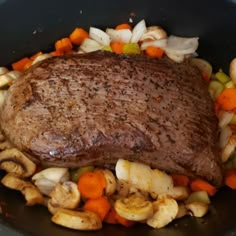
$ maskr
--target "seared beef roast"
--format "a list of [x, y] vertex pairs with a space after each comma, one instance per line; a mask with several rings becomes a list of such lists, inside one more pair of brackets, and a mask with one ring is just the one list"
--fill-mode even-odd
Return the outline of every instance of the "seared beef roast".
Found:
[[1, 113], [1, 127], [6, 137], [19, 149], [44, 163], [54, 166], [74, 167], [87, 165], [114, 166], [118, 158], [146, 163], [152, 167], [170, 172], [202, 177], [219, 187], [222, 180], [221, 166], [218, 151], [216, 147], [217, 137], [217, 120], [214, 114], [212, 102], [207, 90], [207, 85], [201, 76], [200, 71], [186, 62], [178, 64], [166, 58], [160, 59], [153, 59], [142, 56], [135, 56], [115, 55], [111, 53], [95, 52], [89, 54], [50, 58], [34, 66], [11, 86]]

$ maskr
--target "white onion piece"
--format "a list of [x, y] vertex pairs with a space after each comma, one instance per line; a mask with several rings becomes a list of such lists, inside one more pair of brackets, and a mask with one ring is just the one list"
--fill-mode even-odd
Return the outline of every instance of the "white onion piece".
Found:
[[45, 178], [41, 178], [43, 179], [37, 179], [34, 184], [36, 185], [36, 186], [42, 194], [49, 196], [53, 189], [56, 187], [57, 183], [54, 182]]
[[0, 76], [0, 88], [1, 88], [8, 85], [8, 84], [12, 82], [13, 78], [9, 75], [7, 74], [9, 73], [6, 73]]
[[5, 67], [0, 67], [0, 75], [2, 75], [8, 72], [8, 69]]
[[39, 179], [43, 179], [45, 178], [56, 183], [67, 181], [69, 180], [69, 172], [67, 168], [52, 167], [43, 170], [35, 174], [32, 178], [33, 181], [35, 181]]
[[142, 37], [146, 31], [147, 30], [145, 20], [140, 21], [133, 29], [132, 34], [132, 36], [130, 42], [133, 43], [138, 43], [139, 41]]
[[165, 54], [172, 60], [178, 63], [180, 63], [184, 61], [185, 57], [185, 55], [183, 54], [178, 54], [171, 52], [165, 51]]
[[220, 148], [224, 148], [226, 145], [229, 139], [232, 134], [232, 131], [229, 126], [226, 126], [222, 128], [221, 131], [219, 140], [219, 144]]
[[80, 47], [80, 49], [84, 52], [88, 53], [89, 52], [98, 51], [96, 50], [101, 50], [104, 46], [100, 44], [96, 41], [92, 39], [86, 38], [82, 43]]
[[160, 48], [164, 48], [163, 49], [166, 47], [167, 43], [167, 39], [158, 39], [160, 40], [147, 41], [142, 43], [141, 46], [141, 50], [145, 50], [147, 47], [152, 46]]
[[129, 43], [132, 36], [132, 34], [131, 30], [127, 29], [116, 30], [111, 28], [107, 28], [106, 31], [106, 33], [110, 36], [111, 40], [111, 42], [118, 42]]
[[166, 52], [177, 54], [187, 54], [194, 53], [197, 49], [199, 44], [198, 41], [199, 38], [197, 37], [187, 38], [175, 36], [174, 37], [173, 35], [168, 37], [167, 44], [166, 49], [165, 47]]
[[201, 72], [205, 72], [209, 78], [211, 77], [212, 73], [212, 68], [211, 64], [207, 61], [203, 59], [199, 58], [192, 58], [191, 61], [191, 63], [197, 67], [198, 67]]
[[44, 53], [44, 54], [37, 56], [34, 60], [32, 64], [33, 65], [40, 61], [42, 61], [48, 58], [52, 57], [52, 55], [47, 53]]
[[89, 32], [89, 34], [90, 38], [94, 40], [100, 44], [104, 46], [109, 46], [111, 41], [110, 36], [102, 30], [94, 27], [90, 27]]
[[234, 115], [234, 113], [221, 110], [218, 115], [219, 121], [218, 125], [219, 125], [220, 128], [222, 128], [229, 124], [232, 119]]
[[233, 135], [229, 137], [228, 140], [227, 144], [226, 144], [222, 150], [221, 158], [222, 162], [226, 162], [228, 160], [235, 150], [236, 144], [236, 135]]

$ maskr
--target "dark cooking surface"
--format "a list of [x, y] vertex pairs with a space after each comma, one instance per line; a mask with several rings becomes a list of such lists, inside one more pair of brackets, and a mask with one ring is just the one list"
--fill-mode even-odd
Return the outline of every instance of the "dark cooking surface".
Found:
[[[137, 16], [132, 18], [137, 22], [143, 18], [147, 20], [147, 25], [160, 24], [170, 33], [185, 36], [200, 36], [200, 43], [199, 54], [212, 62], [216, 69], [222, 67], [226, 69], [230, 61], [236, 54], [236, 0], [202, 0], [194, 1], [184, 0], [180, 1], [172, 0], [121, 0], [117, 1], [103, 0], [96, 1], [92, 0], [83, 1], [75, 0], [20, 0], [0, 0], [0, 65], [6, 65], [24, 56], [34, 53], [43, 49], [52, 49], [52, 44], [55, 40], [68, 35], [78, 25], [87, 28], [91, 25], [100, 27], [113, 26], [128, 20], [131, 14]], [[127, 236], [131, 235], [144, 236], [186, 236], [190, 235], [213, 236], [223, 235], [228, 236], [236, 235], [236, 192], [223, 189], [219, 192], [213, 201], [214, 205], [210, 213], [203, 219], [192, 219], [186, 218], [176, 221], [166, 228], [159, 230], [154, 230], [142, 225], [129, 229], [116, 226], [108, 226], [96, 233], [92, 232], [85, 233], [68, 230], [54, 225], [50, 222], [47, 210], [41, 207], [26, 207], [20, 194], [6, 189], [0, 186], [0, 202], [4, 211], [0, 218], [0, 235], [7, 236], [31, 235], [36, 236], [74, 236], [91, 235], [106, 236]]]

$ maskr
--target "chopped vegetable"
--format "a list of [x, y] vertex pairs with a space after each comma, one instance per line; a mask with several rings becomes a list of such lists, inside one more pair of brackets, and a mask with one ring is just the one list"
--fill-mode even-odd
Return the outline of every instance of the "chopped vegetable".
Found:
[[234, 115], [234, 113], [222, 110], [220, 112], [219, 110], [218, 117], [219, 121], [218, 124], [220, 128], [222, 128], [228, 125], [231, 121]]
[[80, 48], [82, 51], [87, 53], [99, 50], [101, 50], [104, 46], [100, 44], [96, 41], [92, 39], [88, 38], [86, 38], [82, 43], [80, 47]]
[[225, 88], [235, 88], [235, 85], [231, 79], [230, 81], [229, 81], [224, 84]]
[[215, 78], [221, 82], [223, 84], [224, 84], [230, 81], [230, 77], [223, 72], [224, 71], [220, 71], [215, 74]]
[[117, 219], [117, 214], [114, 208], [115, 207], [111, 207], [109, 211], [104, 219], [104, 222], [111, 224], [117, 224], [119, 223]]
[[48, 202], [48, 207], [49, 211], [54, 215], [59, 208], [70, 209], [74, 209], [79, 205], [80, 201], [80, 194], [76, 184], [74, 182], [70, 181], [65, 181], [67, 182], [59, 183], [57, 184], [50, 194], [50, 198]]
[[122, 54], [123, 52], [123, 48], [125, 44], [126, 43], [117, 42], [112, 43], [110, 44], [112, 51], [116, 53], [117, 54]]
[[188, 38], [181, 37], [170, 35], [167, 41], [167, 45], [165, 49], [165, 51], [176, 54], [187, 54], [194, 53], [198, 47], [198, 37]]
[[219, 147], [223, 149], [226, 145], [228, 141], [232, 134], [232, 131], [230, 127], [228, 126], [226, 126], [222, 128], [221, 131], [219, 141]]
[[192, 181], [190, 185], [192, 191], [205, 191], [211, 196], [215, 195], [215, 194], [217, 190], [216, 188], [204, 180], [200, 179], [196, 179], [192, 180]]
[[225, 170], [224, 177], [224, 181], [225, 185], [231, 188], [232, 189], [236, 189], [236, 169], [227, 169], [229, 170]]
[[115, 216], [119, 224], [120, 224], [128, 228], [129, 227], [131, 227], [137, 222], [129, 220], [122, 217], [118, 214], [116, 212], [116, 216]]
[[226, 170], [227, 169], [233, 169], [231, 168], [236, 169], [236, 153], [233, 153], [227, 161], [224, 166]]
[[178, 204], [174, 199], [167, 197], [159, 199], [153, 203], [154, 213], [154, 215], [147, 220], [147, 224], [152, 227], [155, 228], [161, 228], [165, 226], [174, 220], [178, 213]]
[[112, 50], [111, 46], [106, 46], [101, 49], [104, 51], [112, 52]]
[[190, 215], [191, 215], [195, 217], [202, 217], [207, 213], [209, 208], [208, 204], [200, 202], [192, 202], [185, 205], [185, 207], [190, 211]]
[[174, 186], [188, 186], [190, 181], [188, 177], [184, 175], [178, 174], [172, 174], [171, 176], [173, 180], [174, 184]]
[[8, 69], [5, 67], [0, 67], [0, 76], [8, 72]]
[[97, 230], [102, 228], [102, 222], [98, 215], [96, 213], [88, 211], [79, 211], [64, 209], [59, 209], [56, 213], [52, 218], [51, 220], [56, 224], [72, 229], [81, 230]]
[[89, 34], [90, 38], [94, 40], [100, 44], [104, 46], [106, 46], [110, 45], [111, 40], [109, 35], [102, 30], [99, 29], [94, 27], [90, 27], [89, 32]]
[[117, 25], [115, 29], [117, 30], [126, 29], [132, 30], [132, 28], [129, 24], [125, 23]]
[[145, 41], [151, 41], [163, 39], [167, 38], [167, 34], [161, 27], [157, 26], [150, 26], [149, 28], [148, 26], [146, 31], [141, 38], [140, 41], [144, 42]]
[[106, 185], [105, 192], [106, 196], [111, 196], [116, 190], [116, 179], [114, 175], [110, 170], [106, 169], [98, 169], [94, 171], [100, 173], [105, 177], [106, 181]]
[[76, 169], [72, 169], [70, 172], [70, 177], [72, 181], [77, 182], [78, 182], [79, 179], [83, 173], [88, 172], [92, 172], [94, 170], [94, 166], [84, 166], [86, 167], [81, 167]]
[[70, 37], [71, 42], [76, 45], [80, 45], [85, 39], [89, 37], [89, 36], [88, 32], [81, 28], [75, 28], [73, 32], [71, 33], [69, 37]]
[[16, 62], [12, 64], [12, 66], [13, 70], [22, 71], [23, 71], [27, 68], [24, 67], [28, 64], [26, 63], [31, 63], [31, 59], [27, 58], [29, 57], [25, 57]]
[[217, 101], [220, 106], [223, 110], [229, 111], [235, 109], [236, 109], [236, 89], [234, 88], [227, 88], [223, 90], [221, 94], [217, 97]]
[[165, 46], [166, 48], [167, 43], [167, 39], [158, 39], [160, 40], [146, 41], [141, 44], [141, 50], [145, 50], [147, 47], [151, 46], [161, 48], [164, 50]]
[[228, 160], [235, 150], [236, 144], [236, 135], [231, 135], [228, 139], [226, 145], [224, 146], [223, 147], [221, 154], [221, 159], [223, 163], [227, 161], [228, 161]]
[[138, 43], [141, 38], [146, 31], [146, 25], [145, 20], [141, 20], [138, 24], [137, 23], [133, 29], [132, 34], [132, 36], [130, 42], [133, 43]]
[[136, 43], [128, 43], [124, 45], [123, 48], [123, 53], [126, 54], [140, 54], [140, 48], [138, 44]]
[[107, 184], [106, 181], [105, 177], [100, 173], [96, 172], [84, 172], [86, 173], [82, 174], [78, 182], [78, 188], [81, 194], [81, 196], [86, 198], [93, 199], [98, 198], [102, 196]]
[[199, 58], [192, 58], [191, 61], [192, 64], [199, 68], [200, 72], [201, 71], [204, 78], [205, 79], [208, 81], [209, 81], [212, 75], [212, 68], [211, 64], [207, 61], [203, 59]]
[[106, 33], [110, 36], [112, 44], [114, 42], [116, 42], [129, 43], [132, 36], [132, 34], [131, 30], [127, 29], [117, 30], [109, 28], [107, 28], [106, 31]]
[[107, 199], [107, 198], [103, 196], [95, 199], [90, 199], [86, 200], [86, 201], [83, 208], [86, 210], [96, 213], [100, 218], [103, 221], [106, 216], [108, 213], [111, 207], [111, 205]]
[[224, 85], [218, 81], [214, 80], [212, 80], [209, 85], [208, 88], [208, 90], [210, 94], [212, 99], [215, 101], [222, 92], [224, 89]]
[[148, 46], [145, 51], [148, 56], [156, 58], [161, 58], [163, 56], [164, 52], [164, 50], [160, 48], [152, 46]]
[[132, 195], [129, 197], [116, 200], [114, 207], [116, 212], [122, 217], [129, 220], [134, 221], [140, 221], [149, 219], [153, 214], [153, 210], [152, 203], [144, 198], [144, 197]]
[[186, 201], [186, 203], [197, 202], [201, 202], [206, 204], [210, 204], [210, 200], [207, 192], [205, 191], [195, 191], [197, 192], [193, 192], [191, 193]]
[[73, 47], [71, 42], [69, 38], [63, 38], [60, 40], [56, 41], [55, 46], [56, 51], [60, 52], [61, 53], [65, 53], [72, 50]]

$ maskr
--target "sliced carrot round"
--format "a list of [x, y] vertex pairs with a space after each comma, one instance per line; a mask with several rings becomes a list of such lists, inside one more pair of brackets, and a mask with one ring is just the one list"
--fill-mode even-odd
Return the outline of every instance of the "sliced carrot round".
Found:
[[110, 210], [111, 206], [109, 202], [106, 197], [103, 196], [95, 199], [89, 199], [85, 202], [84, 209], [90, 211], [91, 211], [97, 214], [100, 218], [103, 221], [106, 216]]
[[106, 180], [104, 176], [100, 173], [96, 172], [85, 172], [79, 179], [78, 184], [78, 188], [80, 192], [81, 196], [82, 196], [85, 198], [93, 199], [98, 198], [102, 196], [105, 188], [106, 186]]

